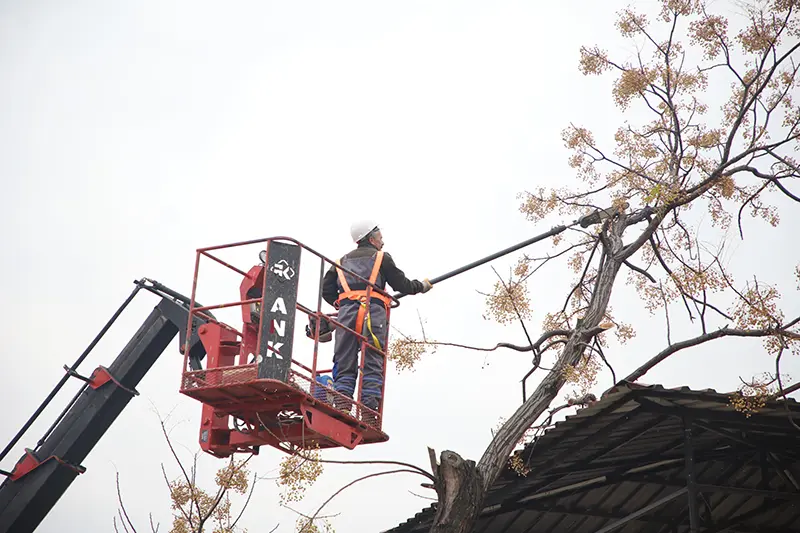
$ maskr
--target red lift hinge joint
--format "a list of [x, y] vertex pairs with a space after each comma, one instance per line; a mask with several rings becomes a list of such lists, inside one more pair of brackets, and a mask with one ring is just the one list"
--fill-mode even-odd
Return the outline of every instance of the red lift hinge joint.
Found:
[[61, 465], [71, 469], [82, 475], [85, 471], [85, 467], [78, 465], [74, 465], [56, 456], [50, 456], [43, 461], [39, 461], [32, 451], [26, 447], [25, 455], [17, 464], [8, 477], [14, 482], [51, 460], [57, 462]]
[[65, 365], [64, 366], [65, 371], [71, 376], [86, 382], [91, 388], [95, 390], [109, 382], [112, 382], [120, 388], [133, 396], [138, 396], [139, 392], [134, 389], [131, 389], [125, 386], [114, 377], [107, 368], [103, 366], [99, 366], [93, 371], [92, 375], [88, 378], [79, 374]]

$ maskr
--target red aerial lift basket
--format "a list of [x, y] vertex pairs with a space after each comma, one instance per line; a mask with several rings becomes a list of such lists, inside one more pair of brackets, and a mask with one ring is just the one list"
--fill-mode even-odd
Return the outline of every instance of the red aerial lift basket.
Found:
[[[367, 338], [338, 322], [335, 313], [322, 313], [321, 285], [324, 274], [333, 261], [296, 240], [288, 237], [272, 237], [212, 247], [197, 250], [186, 339], [182, 347], [184, 365], [180, 392], [203, 403], [199, 440], [203, 450], [220, 458], [239, 452], [257, 453], [260, 446], [268, 445], [287, 452], [297, 449], [345, 447], [350, 450], [361, 444], [384, 442], [389, 438], [381, 429], [386, 386], [382, 384], [381, 401], [377, 412], [361, 404], [364, 348], [368, 345], [384, 357], [383, 376], [385, 382], [385, 347], [374, 348]], [[309, 326], [326, 321], [334, 328], [343, 328], [361, 339], [361, 368], [355, 400], [333, 391], [329, 370], [318, 370], [320, 327], [306, 327], [306, 337], [295, 343], [298, 318], [304, 316]], [[241, 276], [238, 301], [201, 307], [196, 301], [201, 258], [207, 258]], [[320, 264], [313, 309], [299, 302], [300, 268], [301, 258], [318, 259]], [[238, 253], [245, 246], [260, 246], [260, 263], [245, 271], [214, 255], [225, 249], [236, 248]], [[240, 307], [243, 325], [241, 331], [216, 319], [211, 310]], [[399, 305], [398, 300], [348, 269], [335, 266], [368, 284], [368, 297], [376, 291], [391, 298], [391, 309]], [[188, 341], [195, 328], [205, 350], [193, 354]]]

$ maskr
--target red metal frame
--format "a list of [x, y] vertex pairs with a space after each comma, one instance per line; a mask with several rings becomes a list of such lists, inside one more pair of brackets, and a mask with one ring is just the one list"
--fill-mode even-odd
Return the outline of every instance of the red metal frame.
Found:
[[41, 466], [50, 461], [55, 461], [64, 466], [73, 470], [78, 474], [85, 473], [85, 467], [73, 465], [56, 456], [52, 455], [41, 461], [38, 460], [31, 449], [25, 448], [25, 455], [20, 459], [11, 473], [8, 477], [14, 482]]
[[[381, 401], [376, 412], [361, 403], [365, 349], [372, 344], [366, 337], [337, 321], [335, 313], [322, 313], [322, 281], [328, 265], [333, 265], [367, 284], [367, 298], [375, 291], [388, 297], [392, 303], [387, 311], [387, 341], [390, 309], [399, 306], [399, 301], [364, 278], [293, 238], [280, 236], [238, 242], [197, 249], [187, 327], [188, 332], [196, 315], [209, 321], [197, 329], [207, 353], [205, 369], [192, 371], [189, 365], [189, 334], [183, 347], [184, 363], [180, 392], [203, 403], [200, 437], [201, 447], [210, 454], [223, 458], [238, 452], [257, 453], [259, 445], [269, 445], [288, 452], [292, 447], [307, 448], [354, 447], [360, 444], [383, 442], [390, 438], [381, 430], [385, 396], [386, 360], [385, 345], [383, 351], [372, 348], [384, 357]], [[288, 382], [258, 378], [258, 365], [247, 360], [248, 355], [259, 352], [255, 348], [261, 345], [261, 329], [250, 317], [249, 304], [261, 303], [260, 320], [264, 313], [264, 270], [269, 261], [270, 243], [281, 240], [301, 247], [301, 256], [311, 254], [320, 260], [316, 312], [298, 302], [294, 309], [296, 326], [302, 324], [300, 316], [315, 317], [318, 325], [322, 316], [336, 328], [344, 328], [361, 339], [361, 356], [357, 394], [352, 401], [317, 381], [317, 376], [332, 370], [318, 370], [319, 327], [315, 328], [311, 367], [292, 358]], [[243, 276], [239, 301], [196, 307], [200, 263], [203, 256]], [[264, 265], [241, 269], [215, 256], [210, 252], [259, 244], [267, 255]], [[242, 331], [213, 319], [204, 311], [242, 306]], [[334, 397], [356, 406], [356, 413], [341, 411], [333, 406]], [[248, 287], [262, 286], [260, 298], [246, 298]], [[297, 341], [295, 352], [304, 353], [304, 348]], [[229, 427], [231, 418], [236, 424], [234, 428]]]

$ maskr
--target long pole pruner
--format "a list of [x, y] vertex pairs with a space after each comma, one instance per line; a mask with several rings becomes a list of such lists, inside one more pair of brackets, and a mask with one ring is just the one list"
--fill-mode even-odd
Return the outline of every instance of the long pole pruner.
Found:
[[[555, 235], [559, 234], [576, 225], [586, 228], [613, 216], [619, 210], [615, 207], [611, 207], [603, 210], [599, 209], [574, 221], [570, 224], [556, 226], [546, 232], [482, 258], [451, 271], [429, 280], [432, 285], [436, 284], [503, 256]], [[407, 294], [404, 293], [396, 293], [393, 298], [401, 298]]]

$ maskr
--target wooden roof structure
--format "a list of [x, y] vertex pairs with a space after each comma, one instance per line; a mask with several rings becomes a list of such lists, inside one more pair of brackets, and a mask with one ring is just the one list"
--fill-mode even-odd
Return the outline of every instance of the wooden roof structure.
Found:
[[[771, 400], [749, 416], [733, 408], [728, 393], [622, 382], [607, 391], [600, 400], [555, 425], [519, 452], [530, 471], [525, 477], [507, 468], [490, 490], [473, 533], [785, 533], [800, 532], [800, 404], [792, 399]], [[429, 531], [436, 503], [385, 533], [421, 533]]]

